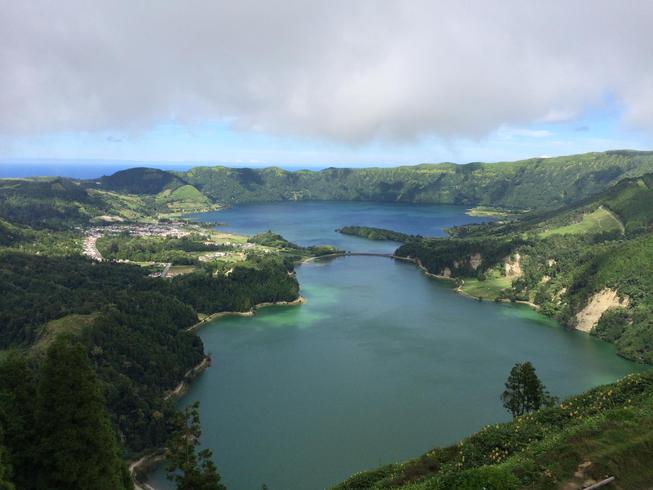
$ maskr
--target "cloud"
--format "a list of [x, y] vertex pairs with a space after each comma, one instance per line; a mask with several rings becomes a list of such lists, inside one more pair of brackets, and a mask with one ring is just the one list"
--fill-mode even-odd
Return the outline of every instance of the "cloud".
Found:
[[568, 120], [612, 93], [623, 106], [626, 122], [653, 131], [653, 45], [649, 31], [653, 20], [653, 1], [634, 0], [625, 4], [608, 0], [525, 2], [518, 0], [487, 1], [375, 0], [199, 1], [153, 2], [142, 0], [117, 0], [106, 2], [36, 0], [28, 2], [1, 0], [0, 33], [0, 134], [35, 134], [56, 131], [124, 131], [148, 129], [165, 120], [185, 124], [219, 121], [246, 130], [354, 143], [376, 140], [403, 141], [433, 135], [443, 138], [481, 137], [503, 126], [522, 126], [534, 122]]
[[552, 131], [541, 129], [533, 130], [535, 129], [515, 128], [501, 128], [498, 132], [499, 136], [504, 139], [511, 139], [515, 137], [530, 138], [547, 138], [553, 135]]

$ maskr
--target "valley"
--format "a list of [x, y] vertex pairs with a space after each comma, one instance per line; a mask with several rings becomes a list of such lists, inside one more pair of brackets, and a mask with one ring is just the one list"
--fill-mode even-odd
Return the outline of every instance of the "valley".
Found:
[[[620, 378], [653, 362], [651, 277], [652, 161], [646, 152], [611, 152], [501, 164], [433, 165], [387, 169], [329, 169], [318, 172], [201, 168], [178, 173], [136, 168], [98, 179], [30, 178], [0, 180], [1, 337], [0, 389], [16, 382], [9, 376], [18, 361], [37, 378], [46, 355], [68, 341], [84, 350], [107, 406], [106, 415], [118, 439], [123, 462], [158, 457], [174, 430], [177, 410], [200, 398], [206, 447], [211, 449], [230, 489], [266, 484], [286, 488], [322, 487], [346, 480], [340, 488], [428, 488], [470, 474], [489, 456], [485, 449], [459, 467], [448, 448], [430, 451], [422, 458], [344, 480], [348, 474], [414, 456], [435, 445], [446, 446], [489, 423], [511, 428], [498, 400], [502, 379], [512, 363], [531, 359], [554, 395], [564, 398]], [[628, 403], [612, 398], [609, 406], [590, 405], [578, 421], [559, 420], [565, 431], [581, 431], [590, 420], [612, 420], [612, 413], [637, 414], [646, 421], [647, 374], [635, 374], [641, 389]], [[335, 445], [310, 446], [322, 436], [311, 432], [313, 420], [321, 420], [339, 442], [351, 439], [353, 454], [324, 471], [313, 465], [343, 450]], [[502, 486], [516, 478], [541, 483], [545, 473], [560, 481], [569, 473], [551, 460], [545, 470], [495, 469]], [[528, 441], [509, 448], [470, 436], [510, 459], [515, 447], [540, 454], [537, 444], [563, 444], [560, 438], [553, 440], [545, 422]], [[278, 444], [297, 429], [282, 419], [293, 412], [305, 435], [263, 465], [267, 444]], [[262, 407], [271, 404], [257, 434], [242, 440], [237, 436], [248, 423], [243, 407]], [[264, 369], [270, 386], [302, 386], [303, 399], [277, 398], [253, 381]], [[205, 366], [211, 362], [178, 405], [179, 386], [198, 365]], [[9, 413], [34, 413], [26, 400], [7, 398]], [[405, 442], [395, 433], [372, 435], [376, 426], [403, 426]], [[386, 398], [371, 402], [382, 392], [392, 399], [403, 399], [416, 413], [405, 413]], [[545, 175], [562, 193], [530, 188]], [[302, 294], [307, 304], [254, 311], [256, 304], [294, 304]], [[325, 401], [349, 399], [352, 408], [340, 413]], [[377, 374], [401, 359], [405, 374]], [[359, 373], [354, 385], [341, 385], [342, 371]], [[9, 454], [17, 453], [18, 432], [6, 436]], [[30, 479], [18, 453], [14, 465], [19, 478]], [[632, 465], [648, 454], [628, 445]], [[299, 465], [284, 466], [294, 455], [314, 456]], [[259, 358], [247, 358], [248, 349], [262, 349]], [[156, 487], [167, 488], [160, 472], [156, 474]], [[321, 415], [310, 401], [323, 398]], [[355, 256], [368, 253], [406, 259]], [[42, 390], [27, 380], [23, 390]], [[364, 405], [366, 423], [355, 416]], [[610, 394], [631, 385], [616, 383]], [[266, 430], [285, 426], [284, 435]], [[254, 437], [262, 452], [252, 451]], [[470, 387], [460, 393], [452, 385]], [[247, 468], [253, 460], [260, 472]], [[461, 413], [454, 423], [448, 414]]]

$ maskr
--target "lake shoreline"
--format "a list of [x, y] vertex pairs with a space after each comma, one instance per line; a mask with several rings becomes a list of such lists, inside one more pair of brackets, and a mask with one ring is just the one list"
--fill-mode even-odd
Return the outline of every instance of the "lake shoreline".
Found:
[[202, 328], [215, 320], [225, 317], [236, 316], [247, 317], [251, 317], [255, 315], [257, 310], [268, 307], [275, 306], [297, 306], [305, 303], [306, 299], [300, 295], [294, 300], [288, 301], [266, 302], [258, 303], [248, 310], [244, 311], [229, 311], [213, 313], [186, 329], [187, 332], [194, 332]]
[[[135, 490], [156, 490], [156, 488], [147, 483], [148, 477], [165, 459], [165, 448], [157, 448], [143, 455], [137, 460], [129, 463], [128, 469], [133, 482]], [[173, 401], [182, 397], [190, 387], [193, 380], [203, 373], [211, 364], [211, 360], [210, 356], [205, 355], [199, 363], [187, 371], [178, 385], [164, 396], [164, 401]]]
[[[432, 279], [456, 283], [457, 279], [449, 276], [440, 275], [431, 273], [422, 263], [418, 258], [400, 256], [392, 254], [356, 252], [341, 252], [322, 256], [310, 257], [299, 262], [299, 265], [316, 261], [320, 259], [328, 259], [341, 257], [364, 256], [383, 257], [405, 262], [409, 262], [413, 264], [426, 276]], [[536, 311], [540, 310], [541, 306], [530, 301], [518, 300], [501, 299], [495, 302], [526, 305]], [[475, 296], [463, 290], [461, 285], [452, 289], [457, 293], [468, 298], [478, 300], [482, 300], [480, 296]], [[251, 316], [251, 314], [244, 313], [244, 316]]]
[[[137, 460], [128, 463], [128, 467], [134, 486], [135, 490], [157, 490], [147, 482], [148, 478], [165, 458], [164, 449], [158, 448], [142, 456]], [[221, 318], [233, 316], [250, 317], [255, 316], [257, 310], [273, 306], [298, 306], [304, 304], [307, 300], [300, 294], [295, 300], [289, 301], [265, 302], [256, 304], [249, 310], [243, 312], [235, 311], [218, 312], [210, 315], [184, 330], [188, 332], [195, 332], [212, 322]], [[197, 365], [187, 371], [178, 385], [164, 396], [164, 400], [179, 400], [188, 390], [195, 379], [211, 366], [212, 359], [206, 354]]]
[[[298, 266], [298, 274], [302, 284], [309, 291], [314, 291], [308, 287], [314, 284], [309, 279], [315, 275], [328, 273], [328, 270], [334, 269], [330, 274], [341, 277], [347, 277], [351, 275], [356, 278], [360, 278], [359, 269], [377, 271], [375, 277], [374, 281], [369, 283], [372, 285], [380, 285], [383, 280], [388, 284], [393, 284], [393, 279], [397, 274], [408, 278], [413, 277], [412, 282], [415, 288], [426, 285], [428, 281], [421, 280], [408, 268], [390, 265], [389, 263], [383, 263], [376, 261], [355, 261], [348, 263], [344, 261], [334, 261], [329, 264], [326, 259], [333, 258], [351, 256], [356, 256], [358, 254], [342, 254], [325, 258], [325, 262], [330, 267], [306, 267], [305, 271], [301, 272]], [[455, 285], [450, 282], [455, 280], [454, 278], [438, 276], [429, 272], [422, 263], [418, 263], [417, 259], [410, 257], [400, 257], [389, 254], [377, 254], [377, 256], [382, 256], [395, 259], [401, 262], [409, 262], [417, 265], [419, 270], [429, 278], [441, 280], [447, 280], [452, 287], [442, 288], [433, 288], [435, 291], [431, 291], [432, 286], [426, 288], [424, 295], [430, 297], [431, 293], [439, 294], [443, 301], [442, 305], [453, 304], [458, 306], [459, 311], [475, 310], [479, 311], [477, 317], [484, 320], [489, 317], [497, 316], [490, 312], [494, 308], [480, 308], [475, 305], [476, 301], [472, 302], [461, 300], [455, 301], [455, 297], [451, 297], [449, 290], [453, 289], [456, 293]], [[149, 486], [140, 486], [140, 490], [150, 490], [153, 488], [168, 488], [161, 478], [164, 478], [160, 458], [155, 453], [150, 461], [147, 460], [136, 466], [137, 474], [142, 482], [145, 477], [141, 475], [148, 475], [155, 471], [156, 476], [149, 480], [145, 480]], [[195, 326], [190, 328], [197, 329], [209, 323], [222, 317], [233, 316], [244, 316], [251, 317], [253, 314], [252, 310], [242, 312], [224, 312], [205, 318]], [[326, 315], [333, 314], [334, 308], [338, 303], [330, 303], [326, 306], [322, 305], [316, 295], [315, 299], [311, 294], [311, 305], [322, 306]], [[512, 321], [509, 319], [502, 319], [499, 323], [502, 325], [506, 323], [513, 324], [520, 322], [516, 320]], [[248, 331], [247, 325], [249, 325], [250, 319], [246, 322], [238, 322], [241, 328]], [[296, 304], [301, 304], [302, 300], [298, 299], [291, 302], [282, 302], [281, 305]], [[198, 393], [207, 389], [212, 390], [205, 382], [201, 382], [202, 387]], [[260, 327], [267, 323], [264, 319], [262, 324], [257, 323], [251, 327]], [[274, 305], [275, 303], [267, 303], [256, 306], [263, 307]], [[209, 372], [207, 374], [212, 378], [217, 374]], [[256, 320], [252, 319], [251, 322], [261, 322], [261, 320]], [[427, 304], [421, 301], [415, 305]], [[303, 351], [303, 349], [295, 349], [295, 351]], [[352, 304], [353, 309], [358, 305]], [[265, 481], [262, 476], [260, 481]], [[224, 464], [228, 464], [229, 458]], [[160, 466], [156, 470], [156, 464]], [[328, 280], [325, 283], [331, 284]], [[488, 321], [492, 324], [491, 318]], [[305, 262], [313, 262], [311, 260]], [[440, 289], [440, 293], [436, 292]]]

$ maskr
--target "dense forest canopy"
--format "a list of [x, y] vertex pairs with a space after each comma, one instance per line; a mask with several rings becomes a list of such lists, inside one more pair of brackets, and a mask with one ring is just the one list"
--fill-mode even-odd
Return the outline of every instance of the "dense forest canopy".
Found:
[[136, 452], [162, 444], [167, 434], [165, 419], [153, 415], [171, 410], [164, 402], [165, 392], [174, 388], [187, 372], [204, 358], [203, 347], [199, 337], [184, 330], [198, 321], [197, 312], [208, 314], [223, 311], [246, 311], [257, 303], [282, 300], [294, 300], [298, 294], [297, 280], [288, 273], [288, 263], [274, 257], [254, 258], [246, 266], [235, 267], [230, 275], [214, 275], [211, 270], [203, 270], [167, 281], [148, 277], [146, 270], [134, 265], [104, 262], [99, 263], [77, 256], [52, 257], [38, 256], [7, 251], [0, 254], [0, 345], [4, 348], [31, 348], [36, 354], [60, 332], [74, 333], [87, 350], [106, 393], [108, 406], [128, 448]]

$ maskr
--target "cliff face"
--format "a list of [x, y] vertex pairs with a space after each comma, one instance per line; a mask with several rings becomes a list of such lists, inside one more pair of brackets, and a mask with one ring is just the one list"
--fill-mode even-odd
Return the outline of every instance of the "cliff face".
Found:
[[576, 329], [588, 333], [594, 329], [605, 312], [612, 308], [627, 308], [630, 303], [630, 299], [626, 296], [621, 299], [617, 292], [618, 291], [607, 288], [604, 289], [592, 296], [586, 306], [576, 314]]

